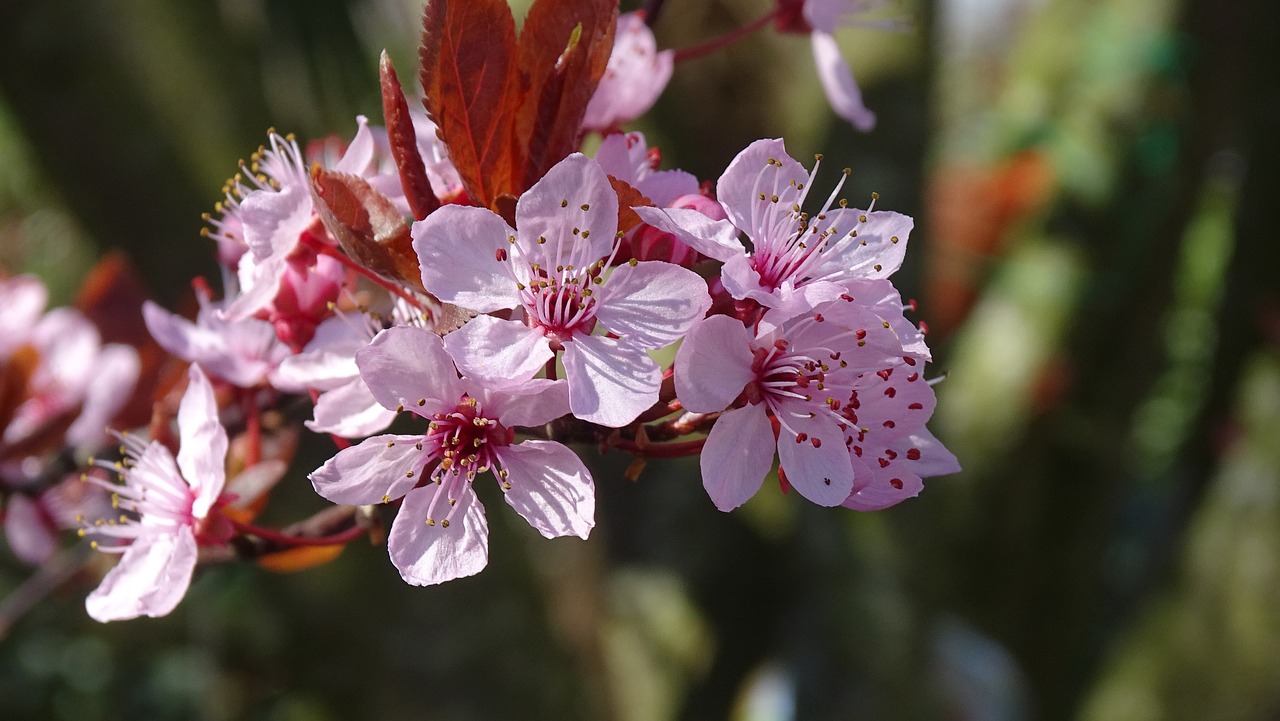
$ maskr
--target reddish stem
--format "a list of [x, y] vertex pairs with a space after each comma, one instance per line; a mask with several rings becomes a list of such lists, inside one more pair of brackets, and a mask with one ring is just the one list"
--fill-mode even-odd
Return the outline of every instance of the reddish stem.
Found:
[[620, 438], [613, 441], [613, 445], [620, 449], [640, 456], [664, 458], [674, 458], [698, 455], [707, 441], [704, 436], [693, 440], [668, 443], [648, 443], [642, 446], [633, 441]]
[[254, 389], [245, 389], [241, 395], [241, 402], [246, 421], [246, 432], [248, 436], [248, 446], [245, 453], [245, 467], [250, 468], [258, 464], [261, 459], [262, 433], [261, 417]]
[[333, 535], [314, 537], [294, 536], [228, 518], [233, 526], [239, 533], [255, 536], [264, 540], [281, 545], [297, 547], [304, 546], [320, 546], [345, 544], [357, 539], [366, 534], [366, 529], [358, 525]]
[[715, 52], [753, 34], [766, 26], [777, 17], [780, 11], [780, 7], [775, 7], [755, 20], [731, 31], [721, 36], [702, 43], [677, 50], [674, 57], [676, 63], [693, 59]]

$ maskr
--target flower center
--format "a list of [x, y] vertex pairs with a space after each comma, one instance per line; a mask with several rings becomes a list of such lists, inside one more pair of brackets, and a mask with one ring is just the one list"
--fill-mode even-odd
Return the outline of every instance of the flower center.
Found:
[[560, 350], [563, 342], [570, 340], [575, 333], [590, 334], [596, 324], [595, 311], [596, 302], [592, 285], [599, 284], [600, 264], [595, 264], [585, 272], [577, 271], [571, 266], [558, 268], [555, 274], [533, 265], [533, 278], [522, 293], [522, 301], [527, 313], [530, 326], [537, 329], [551, 341], [553, 350]]
[[498, 467], [498, 449], [508, 445], [514, 440], [514, 431], [503, 426], [495, 419], [487, 417], [476, 399], [464, 395], [452, 411], [435, 413], [432, 417], [424, 443], [427, 464], [438, 461], [431, 480], [438, 486], [428, 507], [425, 525], [448, 528], [453, 518], [457, 502], [466, 487], [479, 473], [492, 470], [505, 482], [506, 471]]

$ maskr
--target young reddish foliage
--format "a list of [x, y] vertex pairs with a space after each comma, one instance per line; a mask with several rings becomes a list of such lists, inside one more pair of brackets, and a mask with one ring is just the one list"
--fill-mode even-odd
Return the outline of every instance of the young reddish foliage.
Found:
[[421, 290], [417, 258], [413, 250], [409, 229], [392, 202], [357, 176], [324, 170], [315, 165], [311, 174], [312, 187], [316, 200], [316, 210], [325, 226], [351, 258], [365, 267], [388, 279], [406, 281]]
[[420, 80], [425, 93], [424, 105], [435, 124], [473, 204], [489, 208], [500, 193], [512, 191], [514, 170], [513, 124], [518, 102], [515, 23], [505, 0], [431, 0], [425, 7], [423, 40], [420, 52]]
[[440, 207], [440, 202], [432, 190], [423, 160], [417, 146], [416, 135], [406, 99], [389, 55], [383, 50], [380, 61], [380, 81], [384, 116], [391, 153], [397, 167], [405, 195], [415, 219], [421, 219]]

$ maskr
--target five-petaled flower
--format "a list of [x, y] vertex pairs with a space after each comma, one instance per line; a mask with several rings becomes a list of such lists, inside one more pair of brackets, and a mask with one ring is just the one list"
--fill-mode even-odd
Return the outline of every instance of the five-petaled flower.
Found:
[[532, 378], [562, 349], [572, 414], [578, 418], [609, 427], [625, 426], [657, 401], [662, 372], [647, 352], [676, 342], [711, 306], [705, 281], [690, 270], [662, 261], [629, 262], [609, 271], [617, 247], [617, 197], [600, 165], [578, 152], [565, 158], [519, 198], [515, 213], [517, 229], [511, 229], [499, 215], [483, 208], [446, 206], [413, 225], [413, 245], [418, 254], [425, 288], [441, 300], [481, 313], [515, 310], [508, 319], [482, 314], [445, 337], [445, 343], [465, 375], [515, 379]]
[[143, 615], [155, 617], [169, 614], [186, 593], [197, 561], [197, 540], [224, 486], [228, 437], [218, 418], [218, 411], [211, 384], [196, 364], [189, 368], [189, 384], [180, 404], [178, 422], [181, 445], [176, 459], [161, 442], [146, 443], [132, 435], [120, 436], [126, 458], [117, 465], [100, 460], [99, 465], [122, 473], [123, 485], [111, 484], [86, 474], [86, 481], [101, 485], [114, 493], [115, 505], [123, 512], [118, 518], [100, 519], [91, 530], [95, 537], [120, 540], [119, 546], [94, 541], [97, 550], [122, 553], [120, 560], [85, 601], [89, 615], [100, 622], [133, 618]]
[[586, 538], [594, 524], [595, 495], [591, 475], [573, 451], [555, 441], [531, 440], [515, 443], [514, 428], [543, 425], [569, 411], [565, 382], [537, 379], [514, 383], [488, 378], [459, 377], [440, 337], [416, 327], [400, 326], [384, 330], [355, 358], [369, 390], [385, 407], [410, 411], [429, 423], [425, 435], [377, 435], [342, 451], [309, 476], [317, 492], [333, 502], [356, 505], [385, 503], [404, 498], [388, 538], [389, 555], [407, 583], [426, 586], [477, 573], [488, 563], [487, 520], [471, 484], [480, 474], [489, 472], [496, 477], [508, 503], [546, 538], [570, 535]]

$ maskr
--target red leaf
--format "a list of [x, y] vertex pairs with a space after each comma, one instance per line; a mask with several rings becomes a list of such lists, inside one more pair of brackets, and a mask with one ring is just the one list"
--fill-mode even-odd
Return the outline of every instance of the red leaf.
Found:
[[380, 61], [380, 77], [384, 117], [392, 156], [398, 169], [402, 186], [414, 217], [419, 220], [440, 207], [440, 202], [432, 190], [417, 143], [416, 135], [406, 99], [389, 55], [383, 50]]
[[317, 211], [324, 225], [351, 258], [364, 267], [388, 279], [408, 282], [422, 291], [417, 255], [411, 245], [410, 230], [391, 201], [358, 176], [322, 170], [318, 165], [313, 167], [311, 176]]
[[618, 211], [618, 232], [623, 233], [627, 232], [642, 222], [639, 216], [632, 208], [636, 206], [652, 206], [653, 202], [633, 186], [611, 175], [607, 177], [618, 198], [619, 202]]
[[516, 166], [520, 190], [524, 190], [545, 174], [547, 170], [579, 147], [581, 123], [587, 106], [604, 72], [613, 47], [617, 18], [617, 0], [536, 0], [530, 9], [520, 34], [518, 55], [525, 91], [516, 120], [516, 147], [524, 156]]
[[519, 94], [513, 86], [517, 81], [515, 24], [505, 0], [429, 0], [424, 12], [423, 43], [420, 52], [420, 79], [426, 95], [425, 103], [472, 202], [488, 208], [502, 192], [513, 192], [513, 126]]

